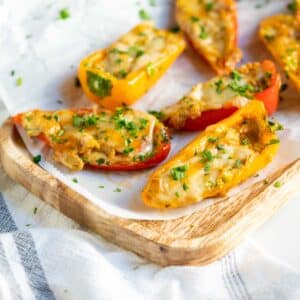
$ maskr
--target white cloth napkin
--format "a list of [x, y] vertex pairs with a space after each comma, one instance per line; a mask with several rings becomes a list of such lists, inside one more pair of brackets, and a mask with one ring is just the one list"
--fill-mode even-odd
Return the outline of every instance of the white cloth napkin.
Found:
[[0, 222], [0, 299], [10, 300], [21, 299], [70, 299], [74, 300], [91, 299], [111, 300], [126, 299], [134, 300], [145, 299], [197, 300], [202, 299], [220, 300], [235, 299], [262, 299], [266, 300], [281, 299], [300, 299], [300, 276], [299, 272], [277, 262], [267, 256], [249, 241], [245, 243], [219, 261], [204, 267], [188, 266], [159, 267], [113, 245], [99, 237], [76, 229], [77, 225], [40, 201], [7, 178], [1, 168]]

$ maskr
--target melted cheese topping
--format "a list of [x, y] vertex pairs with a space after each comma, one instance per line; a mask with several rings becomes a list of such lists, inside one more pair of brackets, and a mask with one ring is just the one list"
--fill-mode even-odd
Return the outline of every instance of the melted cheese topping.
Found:
[[144, 22], [133, 29], [118, 40], [105, 50], [106, 53], [104, 59], [97, 63], [95, 67], [102, 69], [118, 78], [126, 78], [129, 73], [134, 72], [140, 69], [147, 67], [148, 72], [151, 73], [151, 64], [153, 64], [165, 57], [173, 53], [178, 51], [179, 48], [182, 48], [184, 41], [181, 35], [162, 30], [155, 28], [153, 22]]
[[260, 63], [252, 63], [250, 64], [246, 64], [237, 71], [233, 72], [229, 75], [214, 78], [206, 83], [201, 83], [197, 85], [185, 96], [177, 103], [162, 110], [162, 118], [165, 123], [174, 128], [179, 129], [183, 127], [187, 119], [194, 119], [199, 118], [203, 111], [219, 109], [228, 106], [242, 107], [246, 105], [249, 100], [254, 98], [255, 93], [262, 91], [269, 85], [270, 73], [263, 71]]
[[[208, 197], [214, 197], [225, 194], [230, 188], [244, 180], [268, 163], [272, 158], [271, 149], [269, 157], [261, 157], [262, 152], [271, 144], [279, 141], [271, 138], [277, 137], [271, 131], [260, 111], [257, 111], [258, 119], [250, 114], [241, 119], [233, 125], [228, 125], [224, 120], [219, 126], [215, 125], [207, 129], [203, 135], [185, 148], [176, 156], [170, 161], [163, 165], [153, 174], [143, 192], [143, 198], [146, 204], [157, 208], [180, 207], [188, 204], [197, 202]], [[233, 116], [230, 120], [234, 120]]]
[[42, 111], [36, 110], [22, 114], [22, 126], [30, 137], [37, 137], [42, 135], [48, 142], [53, 151], [54, 159], [72, 170], [79, 170], [83, 168], [85, 164], [94, 165], [108, 165], [128, 164], [144, 160], [152, 155], [156, 144], [160, 142], [160, 138], [165, 132], [163, 125], [157, 121], [154, 117], [148, 114], [123, 108], [114, 113], [104, 110], [78, 112], [69, 110], [62, 110], [54, 112]]
[[300, 89], [300, 43], [299, 39], [300, 31], [299, 21], [296, 17], [288, 15], [279, 15], [268, 18], [262, 22], [260, 30], [260, 36], [274, 57], [280, 62], [287, 74], [291, 76], [292, 80], [296, 82], [298, 89]]
[[207, 59], [218, 72], [223, 73], [233, 69], [235, 65], [241, 58], [241, 52], [236, 46], [236, 42], [237, 38], [236, 33], [236, 9], [234, 1], [228, 0], [177, 0], [176, 5], [176, 19], [182, 30], [188, 35], [196, 49]]

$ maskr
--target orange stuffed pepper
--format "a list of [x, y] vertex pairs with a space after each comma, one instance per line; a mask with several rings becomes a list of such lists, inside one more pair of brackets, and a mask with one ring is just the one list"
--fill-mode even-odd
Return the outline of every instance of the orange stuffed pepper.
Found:
[[187, 36], [196, 50], [212, 67], [218, 74], [227, 74], [233, 70], [242, 57], [242, 52], [237, 46], [237, 37], [238, 33], [237, 18], [237, 12], [236, 5], [234, 0], [216, 0], [212, 1], [198, 0], [176, 0], [176, 19], [182, 30]]
[[300, 44], [298, 36], [299, 36], [300, 20], [300, 0], [290, 3], [289, 7], [293, 14], [282, 14], [269, 17], [262, 21], [260, 26], [259, 35], [261, 39], [273, 56], [280, 64], [283, 68], [287, 76], [294, 84], [296, 88], [300, 91]]
[[162, 209], [165, 208], [175, 208], [198, 202], [210, 197], [224, 196], [228, 190], [242, 182], [263, 168], [271, 162], [277, 152], [279, 141], [272, 127], [268, 122], [266, 118], [266, 111], [262, 102], [253, 100], [228, 118], [216, 124], [209, 127], [170, 160], [156, 169], [149, 179], [142, 193], [142, 197], [145, 204], [151, 207]]
[[146, 93], [160, 78], [167, 70], [182, 52], [185, 48], [185, 42], [181, 34], [155, 28], [152, 22], [145, 22], [138, 25], [107, 48], [93, 53], [81, 61], [79, 66], [78, 75], [82, 87], [88, 98], [96, 103], [109, 109], [113, 109], [122, 105], [131, 105]]

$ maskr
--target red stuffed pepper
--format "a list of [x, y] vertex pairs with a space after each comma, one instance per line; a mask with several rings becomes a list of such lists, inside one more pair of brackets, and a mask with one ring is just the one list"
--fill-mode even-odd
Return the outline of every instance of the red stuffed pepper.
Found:
[[125, 107], [117, 109], [113, 112], [103, 109], [98, 109], [94, 110], [90, 109], [71, 110], [45, 111], [36, 110], [19, 114], [14, 117], [14, 122], [23, 128], [30, 137], [42, 140], [53, 150], [53, 159], [72, 170], [81, 170], [85, 166], [90, 166], [94, 168], [105, 170], [124, 171], [137, 170], [149, 168], [158, 164], [166, 158], [170, 150], [170, 140], [167, 130], [162, 123], [149, 114], [137, 111]]
[[251, 63], [247, 64], [225, 76], [217, 77], [205, 83], [200, 83], [193, 88], [190, 93], [183, 97], [179, 102], [164, 109], [159, 114], [162, 121], [168, 126], [180, 130], [192, 131], [203, 130], [208, 126], [228, 117], [238, 109], [254, 99], [262, 100], [269, 115], [273, 114], [277, 110], [281, 80], [280, 75], [277, 71], [273, 62], [266, 60], [260, 63]]

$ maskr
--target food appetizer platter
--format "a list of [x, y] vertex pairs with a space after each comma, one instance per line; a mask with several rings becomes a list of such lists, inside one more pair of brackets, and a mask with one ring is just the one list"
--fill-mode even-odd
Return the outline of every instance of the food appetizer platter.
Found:
[[[300, 174], [299, 142], [276, 118], [284, 80], [276, 63], [282, 65], [287, 79], [298, 88], [298, 40], [294, 37], [297, 30], [298, 1], [289, 4], [290, 12], [280, 16], [273, 16], [261, 21], [258, 35], [272, 55], [255, 61], [246, 61], [239, 65], [243, 53], [238, 47], [238, 27], [236, 2], [231, 0], [199, 1], [187, 1], [176, 0], [175, 5], [175, 17], [180, 29], [158, 29], [152, 21], [141, 22], [110, 44], [78, 60], [78, 71], [76, 85], [84, 104], [76, 103], [75, 95], [63, 109], [46, 103], [37, 108], [27, 104], [29, 109], [19, 109], [0, 129], [0, 152], [2, 164], [8, 175], [45, 201], [76, 221], [117, 244], [161, 265], [182, 264], [206, 264], [223, 256], [274, 213], [296, 192]], [[169, 68], [181, 59], [182, 66], [188, 63], [190, 57], [182, 52], [186, 49], [193, 54], [192, 65], [197, 61], [205, 60], [216, 74], [189, 86], [184, 94], [172, 93], [174, 99], [160, 103], [159, 107], [151, 105], [152, 94], [143, 97], [149, 90], [155, 90]]]

